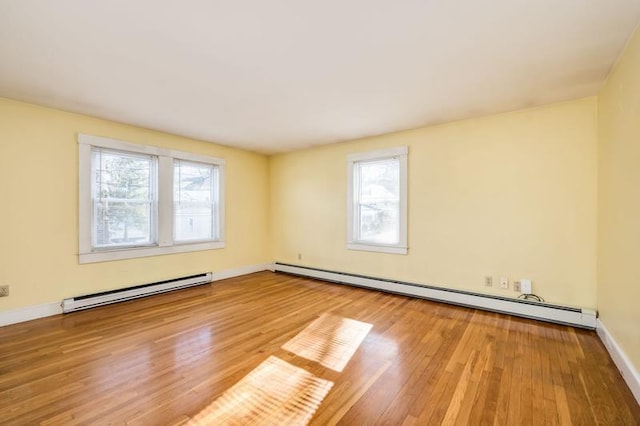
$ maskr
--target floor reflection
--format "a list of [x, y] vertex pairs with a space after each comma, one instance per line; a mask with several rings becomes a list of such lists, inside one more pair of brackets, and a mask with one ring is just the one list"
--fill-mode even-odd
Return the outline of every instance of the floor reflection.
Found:
[[[332, 387], [334, 382], [322, 379], [303, 369], [290, 364], [272, 355], [193, 418], [188, 425], [260, 425], [289, 424], [304, 425], [308, 423]], [[284, 345], [283, 349], [303, 358], [317, 362], [326, 367], [338, 372], [342, 371], [371, 329], [372, 324], [329, 314], [323, 314]]]
[[294, 366], [272, 355], [192, 419], [188, 425], [238, 425], [307, 424], [333, 385], [333, 382], [321, 379], [303, 369]]
[[372, 324], [366, 323], [351, 319], [324, 313], [310, 324], [306, 328], [284, 345], [283, 349], [310, 360], [315, 361], [326, 367], [338, 372], [342, 371], [366, 336], [372, 328]]

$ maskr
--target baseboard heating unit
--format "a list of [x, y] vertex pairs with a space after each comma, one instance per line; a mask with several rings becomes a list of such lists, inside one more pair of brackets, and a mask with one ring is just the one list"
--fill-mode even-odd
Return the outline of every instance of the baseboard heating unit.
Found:
[[339, 272], [275, 262], [273, 271], [314, 278], [330, 282], [367, 288], [442, 302], [508, 314], [550, 322], [575, 326], [590, 329], [596, 329], [596, 311], [590, 309], [571, 307], [484, 294], [420, 284]]
[[62, 309], [63, 313], [67, 313], [75, 311], [133, 299], [203, 284], [211, 282], [213, 277], [213, 272], [209, 272], [146, 284], [121, 289], [64, 299], [62, 302]]

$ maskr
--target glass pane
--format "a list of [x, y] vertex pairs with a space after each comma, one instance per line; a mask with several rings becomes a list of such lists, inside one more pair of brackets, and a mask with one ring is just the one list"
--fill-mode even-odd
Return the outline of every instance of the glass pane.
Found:
[[359, 233], [360, 240], [368, 242], [388, 244], [399, 244], [399, 196], [400, 192], [399, 171], [399, 159], [386, 159], [375, 161], [359, 163], [359, 203], [358, 207]]
[[154, 209], [154, 181], [155, 165], [153, 156], [139, 155], [101, 149], [94, 149], [93, 154], [93, 161], [92, 165], [94, 169], [92, 190], [94, 207], [93, 218], [93, 234], [94, 247], [133, 246], [150, 244], [154, 242], [153, 226], [155, 214]]
[[94, 191], [94, 198], [108, 198], [138, 200], [150, 200], [152, 193], [152, 181], [151, 176], [153, 164], [151, 157], [143, 157], [131, 155], [123, 153], [100, 150], [94, 152], [94, 163], [96, 167]]
[[143, 245], [151, 243], [151, 203], [148, 202], [144, 203], [121, 201], [100, 200], [95, 203], [95, 245], [99, 247], [131, 245]]
[[174, 221], [175, 235], [175, 239], [179, 241], [182, 240], [208, 239], [214, 238], [213, 233], [212, 218], [213, 216], [212, 205], [180, 204], [175, 205], [175, 217]]
[[216, 200], [215, 200], [217, 180], [217, 170], [215, 166], [206, 164], [194, 163], [177, 160], [174, 163], [174, 237], [176, 241], [213, 239], [217, 237], [214, 225]]

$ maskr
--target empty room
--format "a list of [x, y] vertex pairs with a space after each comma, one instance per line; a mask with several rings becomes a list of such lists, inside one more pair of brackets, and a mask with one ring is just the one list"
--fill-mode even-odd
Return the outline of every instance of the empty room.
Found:
[[640, 425], [640, 0], [484, 1], [255, 1], [221, 2], [0, 0], [0, 425], [247, 425], [478, 425]]

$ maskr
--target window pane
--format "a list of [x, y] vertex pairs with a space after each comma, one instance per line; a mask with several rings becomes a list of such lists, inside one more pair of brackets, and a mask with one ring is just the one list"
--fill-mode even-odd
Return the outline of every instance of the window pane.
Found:
[[152, 190], [151, 185], [152, 159], [148, 157], [135, 156], [122, 153], [99, 150], [94, 153], [94, 158], [97, 159], [96, 180], [97, 198], [107, 198], [148, 200], [152, 198], [151, 195]]
[[400, 192], [399, 171], [399, 161], [395, 158], [376, 161], [358, 163], [359, 179], [358, 204], [359, 240], [370, 242], [388, 244], [397, 244], [399, 240], [399, 196]]
[[129, 246], [144, 245], [153, 243], [154, 193], [153, 178], [154, 168], [154, 159], [150, 156], [140, 156], [100, 149], [95, 149], [93, 153], [94, 178], [92, 187], [93, 199], [93, 247]]
[[132, 203], [128, 202], [100, 200], [95, 204], [96, 232], [96, 246], [144, 245], [152, 243], [150, 230], [151, 216], [151, 205], [148, 203]]
[[175, 241], [199, 240], [209, 240], [218, 238], [215, 224], [217, 223], [217, 203], [215, 190], [217, 183], [217, 168], [211, 165], [175, 160], [174, 165], [174, 237]]

